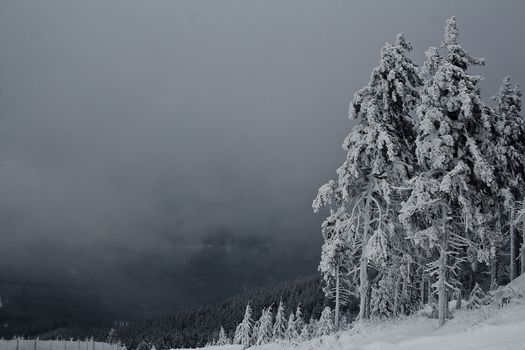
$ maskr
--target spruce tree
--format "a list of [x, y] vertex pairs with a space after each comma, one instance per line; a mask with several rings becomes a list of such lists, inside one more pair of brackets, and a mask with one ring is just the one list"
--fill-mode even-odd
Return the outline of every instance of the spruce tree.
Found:
[[308, 324], [304, 324], [300, 332], [299, 339], [302, 341], [306, 341], [310, 339], [310, 333]]
[[444, 325], [448, 310], [448, 293], [459, 288], [459, 281], [453, 278], [466, 254], [465, 250], [473, 239], [486, 234], [484, 216], [481, 209], [482, 200], [495, 184], [494, 168], [480, 149], [486, 131], [482, 123], [487, 118], [485, 107], [481, 100], [478, 85], [481, 77], [470, 75], [466, 71], [469, 66], [485, 64], [483, 60], [471, 57], [458, 43], [458, 32], [456, 20], [453, 16], [447, 21], [443, 44], [443, 57], [436, 48], [431, 48], [426, 52], [427, 58], [423, 70], [428, 78], [420, 92], [421, 102], [417, 109], [417, 123], [416, 154], [418, 165], [418, 174], [410, 181], [411, 191], [410, 197], [404, 203], [400, 217], [407, 229], [408, 235], [416, 245], [424, 248], [429, 255], [436, 251], [437, 259], [430, 263], [432, 274], [437, 278], [438, 306], [439, 324]]
[[217, 342], [217, 345], [223, 346], [221, 345], [226, 345], [229, 343], [228, 339], [226, 335], [226, 333], [223, 327], [221, 325]]
[[263, 309], [261, 317], [259, 321], [259, 326], [257, 330], [257, 334], [256, 345], [260, 345], [268, 343], [272, 340], [273, 336], [272, 332], [273, 324], [272, 325], [273, 317], [272, 312], [270, 307]]
[[350, 221], [350, 215], [344, 211], [339, 210], [336, 212], [331, 211], [331, 215], [322, 223], [322, 233], [324, 240], [321, 250], [321, 260], [319, 266], [319, 270], [322, 274], [325, 285], [323, 289], [326, 297], [335, 298], [335, 327], [338, 328], [339, 322], [340, 306], [345, 305], [349, 298], [350, 294], [350, 278], [349, 271], [354, 265], [350, 258], [352, 255], [352, 250], [356, 245], [355, 241], [349, 240], [356, 235], [346, 234], [342, 229], [342, 225], [347, 225]]
[[305, 324], [304, 320], [303, 319], [303, 314], [301, 310], [300, 305], [298, 305], [296, 309], [295, 318], [295, 327], [297, 331], [298, 334], [301, 334], [300, 333], [303, 328]]
[[518, 85], [512, 86], [510, 77], [505, 77], [497, 95], [492, 98], [494, 106], [491, 122], [494, 148], [483, 150], [492, 156], [497, 176], [497, 182], [499, 193], [496, 193], [499, 207], [505, 210], [508, 215], [504, 215], [503, 210], [499, 210], [499, 218], [507, 218], [502, 224], [508, 224], [509, 230], [508, 240], [510, 244], [509, 274], [510, 281], [518, 275], [517, 260], [517, 244], [516, 231], [518, 202], [523, 201], [525, 190], [524, 174], [525, 170], [525, 124], [521, 111], [521, 91]]
[[244, 316], [242, 321], [237, 327], [234, 338], [234, 343], [243, 345], [243, 348], [246, 348], [250, 346], [252, 335], [253, 326], [252, 315], [252, 310], [249, 302], [246, 307]]
[[323, 310], [319, 320], [316, 324], [314, 334], [317, 338], [318, 337], [331, 334], [334, 330], [334, 327], [332, 311], [328, 306], [323, 309]]
[[340, 225], [344, 230], [343, 234], [352, 236], [348, 240], [357, 244], [352, 258], [359, 267], [360, 319], [368, 319], [370, 314], [370, 293], [372, 276], [377, 282], [381, 276], [380, 272], [370, 263], [387, 255], [387, 243], [398, 232], [387, 226], [387, 218], [391, 216], [397, 197], [392, 195], [393, 188], [403, 184], [411, 175], [414, 169], [413, 145], [414, 137], [411, 113], [419, 100], [417, 89], [422, 83], [417, 65], [405, 55], [413, 48], [403, 34], [399, 34], [394, 44], [387, 43], [382, 49], [380, 63], [372, 72], [368, 85], [356, 92], [350, 106], [350, 118], [358, 122], [342, 144], [347, 153], [346, 160], [337, 171], [338, 180], [329, 182], [321, 187], [313, 204], [314, 212], [325, 206], [337, 206], [337, 211], [344, 211], [349, 214], [348, 225]]
[[272, 331], [273, 337], [274, 340], [278, 340], [283, 339], [285, 334], [286, 328], [286, 320], [284, 312], [285, 309], [282, 300], [281, 300], [278, 307], [275, 320]]
[[293, 312], [291, 312], [288, 319], [287, 326], [285, 333], [284, 338], [288, 341], [296, 340], [298, 337], [298, 332], [295, 320], [295, 316]]

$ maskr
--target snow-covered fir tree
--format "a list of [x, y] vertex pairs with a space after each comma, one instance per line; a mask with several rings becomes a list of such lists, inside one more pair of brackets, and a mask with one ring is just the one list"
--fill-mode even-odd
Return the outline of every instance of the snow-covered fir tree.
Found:
[[116, 332], [114, 328], [111, 328], [108, 335], [107, 340], [107, 341], [109, 344], [113, 344], [117, 342]]
[[326, 335], [328, 335], [334, 331], [334, 327], [332, 311], [328, 306], [323, 309], [320, 318], [318, 322], [316, 322], [314, 333], [314, 336], [318, 337]]
[[314, 317], [312, 316], [309, 321], [307, 325], [306, 325], [309, 337], [311, 338], [316, 335], [315, 334], [318, 320], [314, 319]]
[[499, 207], [498, 216], [502, 226], [508, 226], [508, 239], [510, 247], [509, 269], [510, 279], [514, 279], [518, 275], [517, 262], [517, 241], [516, 212], [519, 202], [523, 201], [525, 190], [524, 172], [525, 168], [525, 124], [521, 111], [521, 91], [518, 85], [513, 86], [509, 77], [505, 77], [497, 95], [493, 97], [494, 111], [489, 115], [493, 117], [490, 121], [493, 138], [492, 142], [494, 146], [484, 151], [489, 153], [493, 160], [497, 182], [495, 197], [499, 199], [497, 203]]
[[234, 337], [234, 344], [241, 344], [245, 348], [249, 347], [251, 344], [253, 326], [252, 315], [252, 310], [249, 302], [246, 307], [243, 319], [241, 323], [237, 326]]
[[310, 332], [309, 325], [305, 323], [302, 328], [299, 335], [299, 340], [304, 341], [309, 340], [310, 338]]
[[272, 332], [273, 336], [273, 339], [276, 340], [284, 339], [287, 324], [286, 322], [286, 318], [284, 313], [285, 309], [285, 308], [281, 299], [278, 307]]
[[299, 333], [297, 329], [297, 326], [294, 313], [292, 312], [291, 312], [288, 319], [286, 331], [285, 330], [284, 338], [288, 341], [292, 341], [297, 339], [299, 335]]
[[[256, 341], [256, 345], [260, 345], [268, 343], [272, 340], [273, 336], [273, 323], [272, 325], [273, 318], [272, 309], [271, 305], [270, 307], [263, 309], [261, 317], [259, 320], [259, 325], [257, 329]], [[255, 333], [254, 336], [255, 338]]]
[[427, 58], [423, 69], [427, 79], [420, 93], [421, 103], [417, 109], [417, 124], [416, 153], [420, 173], [410, 181], [411, 191], [410, 198], [405, 202], [400, 216], [406, 227], [410, 238], [419, 246], [430, 252], [436, 252], [438, 258], [430, 264], [433, 276], [437, 279], [438, 309], [439, 323], [444, 325], [448, 310], [448, 293], [460, 287], [458, 281], [453, 277], [464, 260], [466, 249], [472, 240], [485, 235], [485, 218], [481, 210], [483, 196], [490, 192], [495, 183], [494, 168], [480, 149], [481, 144], [491, 138], [483, 139], [486, 134], [482, 121], [487, 118], [484, 105], [481, 100], [478, 85], [481, 77], [470, 75], [466, 71], [469, 66], [483, 64], [484, 60], [471, 57], [458, 43], [457, 20], [453, 17], [447, 21], [443, 45], [443, 55], [435, 48], [431, 48], [426, 52]]
[[358, 266], [359, 276], [358, 280], [360, 301], [360, 319], [368, 319], [370, 315], [370, 298], [372, 285], [380, 280], [382, 272], [380, 265], [386, 262], [388, 246], [391, 240], [403, 241], [394, 223], [396, 216], [394, 210], [400, 199], [393, 190], [410, 178], [414, 170], [413, 142], [414, 137], [411, 113], [419, 100], [417, 89], [422, 83], [417, 65], [405, 54], [413, 48], [403, 34], [399, 34], [394, 44], [387, 43], [381, 51], [380, 65], [373, 70], [368, 85], [356, 92], [350, 106], [350, 118], [356, 120], [357, 124], [344, 141], [343, 147], [347, 152], [346, 160], [337, 171], [338, 181], [331, 181], [321, 187], [313, 204], [314, 212], [325, 206], [337, 206], [336, 213], [346, 212], [348, 217], [346, 224], [338, 225], [352, 247], [351, 264]]
[[221, 327], [219, 333], [218, 339], [217, 341], [217, 345], [225, 345], [229, 344], [229, 341], [225, 331], [223, 327]]
[[331, 214], [322, 224], [321, 230], [324, 241], [321, 251], [321, 260], [319, 266], [319, 270], [322, 274], [325, 285], [323, 289], [326, 296], [335, 299], [335, 327], [338, 328], [339, 324], [339, 320], [340, 306], [346, 304], [350, 295], [350, 283], [349, 268], [353, 266], [350, 257], [356, 253], [352, 250], [356, 248], [355, 240], [351, 240], [355, 236], [347, 234], [349, 230], [343, 231], [344, 225], [349, 225], [350, 219], [350, 215], [343, 210], [339, 210], [335, 212], [331, 209]]
[[295, 318], [295, 326], [298, 333], [299, 335], [305, 324], [303, 317], [303, 313], [302, 313], [300, 305], [298, 305], [296, 309]]
[[393, 296], [395, 292], [396, 287], [399, 283], [400, 274], [392, 269], [384, 274], [382, 278], [372, 290], [371, 299], [371, 316], [382, 318], [383, 317], [389, 317], [394, 315], [394, 300]]

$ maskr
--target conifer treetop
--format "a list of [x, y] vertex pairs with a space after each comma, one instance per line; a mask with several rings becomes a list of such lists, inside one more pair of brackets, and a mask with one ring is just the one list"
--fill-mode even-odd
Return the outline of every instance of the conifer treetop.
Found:
[[444, 39], [441, 46], [445, 48], [447, 61], [456, 66], [466, 70], [469, 65], [484, 65], [486, 61], [482, 58], [476, 58], [471, 56], [463, 49], [459, 43], [459, 32], [456, 18], [457, 17], [453, 16], [446, 21]]

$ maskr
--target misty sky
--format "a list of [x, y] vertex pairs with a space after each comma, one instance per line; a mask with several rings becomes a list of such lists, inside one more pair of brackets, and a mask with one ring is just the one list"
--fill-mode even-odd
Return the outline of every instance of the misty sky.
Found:
[[458, 16], [461, 43], [472, 55], [485, 57], [488, 65], [475, 71], [485, 77], [482, 87], [485, 98], [495, 93], [502, 77], [510, 74], [515, 82], [525, 83], [525, 3], [521, 1], [193, 1], [49, 1], [0, 0], [0, 283], [43, 283], [81, 287], [147, 308], [177, 309], [216, 300], [248, 288], [316, 272], [321, 242], [319, 227], [322, 216], [312, 214], [311, 202], [320, 184], [332, 177], [345, 156], [340, 145], [353, 124], [347, 118], [348, 104], [354, 91], [367, 83], [371, 69], [377, 65], [380, 47], [403, 31], [415, 47], [413, 57], [421, 64], [427, 47], [441, 44], [445, 18]]

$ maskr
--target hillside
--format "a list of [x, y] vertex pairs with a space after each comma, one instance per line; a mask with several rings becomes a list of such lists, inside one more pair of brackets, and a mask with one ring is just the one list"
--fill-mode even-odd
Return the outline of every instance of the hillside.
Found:
[[286, 306], [286, 315], [300, 304], [306, 320], [311, 316], [318, 318], [322, 310], [330, 301], [325, 299], [320, 278], [316, 275], [307, 278], [281, 283], [273, 286], [247, 291], [218, 303], [175, 315], [136, 323], [117, 330], [118, 338], [129, 348], [134, 348], [143, 340], [161, 349], [180, 347], [198, 347], [203, 346], [213, 338], [217, 338], [218, 329], [222, 326], [231, 337], [236, 326], [242, 319], [245, 307], [248, 301], [253, 308], [254, 314], [259, 315], [263, 307], [278, 304], [281, 299]]
[[[525, 282], [525, 275], [522, 275], [500, 291], [507, 291], [511, 289], [518, 292], [522, 297], [518, 299], [514, 299], [507, 305], [499, 307], [496, 302], [478, 309], [470, 310], [466, 309], [458, 310], [453, 310], [453, 318], [444, 327], [439, 327], [436, 320], [426, 317], [421, 314], [378, 322], [369, 322], [357, 325], [349, 330], [341, 331], [336, 334], [303, 342], [282, 342], [249, 348], [256, 350], [285, 350], [290, 349], [301, 350], [423, 350], [525, 350]], [[239, 345], [215, 347], [207, 348], [217, 350], [239, 350], [243, 348]]]
[[115, 317], [116, 311], [106, 302], [96, 295], [83, 292], [81, 289], [42, 285], [30, 285], [0, 284], [0, 290], [2, 297], [2, 306], [0, 310], [0, 333], [1, 338], [10, 339], [14, 336], [37, 337], [41, 339], [64, 338], [84, 338], [93, 336], [97, 339], [105, 339]]

